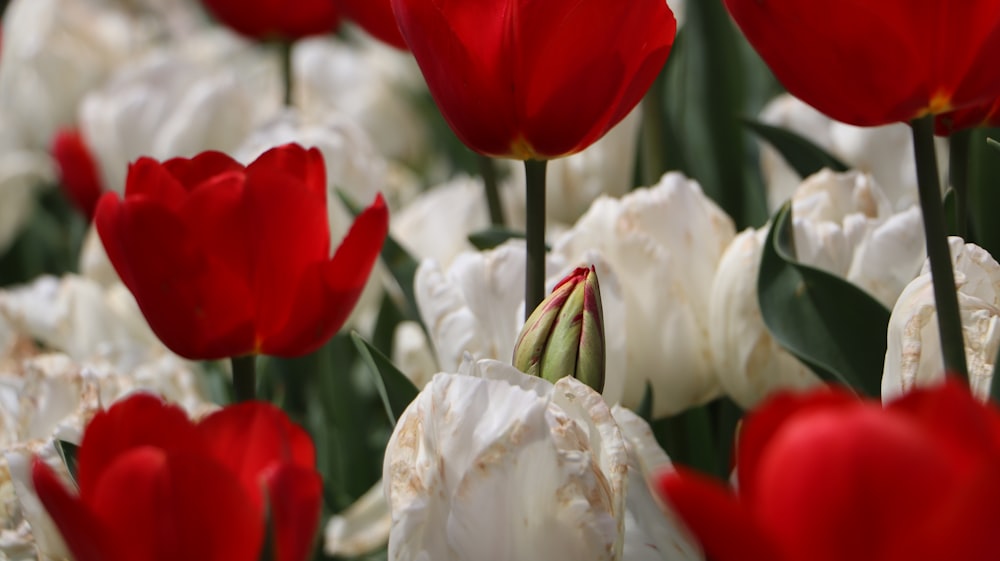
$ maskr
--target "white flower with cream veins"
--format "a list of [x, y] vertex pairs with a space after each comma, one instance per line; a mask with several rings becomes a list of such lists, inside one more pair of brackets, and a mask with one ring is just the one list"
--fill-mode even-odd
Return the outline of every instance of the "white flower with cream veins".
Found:
[[[882, 399], [887, 402], [917, 387], [936, 383], [945, 376], [929, 264], [925, 264], [921, 274], [906, 287], [892, 311], [887, 336], [887, 348], [882, 380]], [[997, 352], [1000, 347], [1000, 265], [985, 249], [952, 236], [949, 241], [954, 268], [970, 383], [974, 394], [983, 401], [988, 399]]]
[[602, 397], [573, 378], [564, 378], [554, 385], [493, 360], [466, 365], [468, 374], [438, 374], [401, 416], [386, 450], [383, 479], [392, 519], [389, 541], [389, 559], [396, 561], [425, 559], [493, 561], [539, 559], [550, 561], [608, 560], [621, 559], [628, 460], [624, 438]]

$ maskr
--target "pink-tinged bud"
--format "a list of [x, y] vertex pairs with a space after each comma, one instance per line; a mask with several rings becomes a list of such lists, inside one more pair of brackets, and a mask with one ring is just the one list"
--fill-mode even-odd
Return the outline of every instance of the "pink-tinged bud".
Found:
[[565, 376], [572, 376], [599, 392], [603, 390], [605, 375], [605, 343], [602, 306], [598, 281], [595, 268], [578, 268], [558, 283], [551, 294], [534, 310], [522, 329], [514, 350], [513, 365], [521, 371], [554, 382]]

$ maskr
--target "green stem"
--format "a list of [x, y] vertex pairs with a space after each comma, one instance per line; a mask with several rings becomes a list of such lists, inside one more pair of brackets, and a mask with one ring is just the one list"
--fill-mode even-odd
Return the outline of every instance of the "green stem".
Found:
[[283, 86], [283, 104], [287, 107], [293, 106], [293, 89], [294, 75], [292, 54], [294, 42], [290, 40], [280, 40], [278, 44]]
[[236, 402], [246, 401], [254, 399], [256, 394], [256, 355], [251, 354], [237, 357], [232, 357], [231, 361], [233, 377], [234, 398]]
[[944, 211], [940, 188], [933, 135], [934, 122], [932, 114], [911, 121], [917, 173], [919, 197], [922, 210], [926, 243], [932, 278], [945, 372], [968, 380], [962, 328], [952, 262], [945, 228]]
[[665, 96], [665, 74], [661, 72], [645, 95], [642, 101], [642, 122], [641, 151], [642, 175], [643, 185], [655, 185], [667, 169], [665, 158], [666, 150], [665, 114], [663, 105]]
[[477, 162], [484, 184], [485, 195], [489, 212], [490, 221], [493, 226], [504, 226], [505, 222], [503, 210], [499, 194], [497, 175], [495, 164], [492, 158], [488, 156], [477, 154]]
[[525, 299], [525, 320], [544, 299], [545, 263], [545, 230], [546, 160], [525, 160], [526, 182], [526, 245], [527, 249]]
[[966, 129], [952, 134], [949, 139], [949, 172], [951, 185], [954, 190], [956, 218], [955, 216], [956, 235], [967, 239], [968, 176], [969, 169], [971, 134], [972, 130]]

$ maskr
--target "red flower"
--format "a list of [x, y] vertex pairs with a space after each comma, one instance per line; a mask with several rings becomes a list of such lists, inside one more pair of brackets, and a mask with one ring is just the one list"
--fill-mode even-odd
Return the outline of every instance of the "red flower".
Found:
[[749, 41], [789, 92], [834, 119], [863, 127], [906, 121], [931, 113], [936, 114], [985, 102], [1000, 94], [1000, 72], [996, 72], [995, 53], [1000, 52], [1000, 3], [995, 0], [967, 0], [959, 3], [948, 0], [850, 0], [840, 2], [791, 0], [724, 0], [731, 14]]
[[268, 518], [274, 529], [274, 558], [278, 561], [304, 561], [312, 550], [320, 515], [322, 480], [314, 468], [315, 452], [309, 436], [278, 409], [264, 402], [246, 402], [222, 409], [194, 425], [182, 410], [148, 394], [136, 394], [97, 414], [86, 428], [78, 456], [78, 494], [71, 493], [48, 466], [36, 458], [33, 467], [33, 480], [38, 496], [55, 522], [76, 561], [128, 561], [162, 559], [184, 559], [190, 561], [258, 561], [265, 539]]
[[57, 165], [61, 187], [74, 206], [84, 214], [88, 220], [92, 220], [96, 205], [103, 191], [103, 186], [97, 166], [90, 151], [78, 129], [61, 129], [54, 137], [51, 148], [52, 155]]
[[255, 39], [276, 39], [293, 40], [308, 36], [331, 33], [339, 23], [339, 12], [336, 4], [337, 0], [202, 0], [202, 4], [219, 21], [242, 35]]
[[774, 398], [750, 415], [741, 432], [737, 453], [738, 495], [707, 478], [685, 470], [663, 475], [659, 483], [661, 492], [701, 542], [708, 556], [716, 561], [926, 561], [946, 559], [993, 560], [1000, 558], [1000, 544], [995, 531], [1000, 511], [1000, 411], [978, 403], [960, 383], [950, 381], [938, 388], [917, 390], [883, 408], [876, 402], [864, 402], [842, 391], [821, 391], [803, 396], [786, 395]]
[[112, 264], [137, 301], [150, 326], [164, 344], [178, 354], [191, 359], [213, 359], [259, 353], [288, 357], [306, 354], [320, 347], [341, 327], [361, 293], [387, 233], [388, 213], [381, 196], [359, 216], [331, 260], [324, 164], [319, 150], [287, 145], [270, 150], [246, 167], [219, 152], [205, 152], [192, 159], [177, 158], [161, 163], [144, 157], [129, 167], [124, 201], [112, 192], [103, 196], [97, 208], [96, 225]]
[[675, 18], [663, 0], [632, 0], [626, 8], [617, 0], [487, 0], [472, 2], [453, 0], [391, 0], [399, 28], [422, 71], [438, 107], [459, 138], [473, 150], [486, 155], [524, 159], [552, 158], [579, 152], [600, 138], [638, 103], [667, 59], [676, 32]]
[[398, 49], [406, 49], [406, 43], [401, 34], [393, 13], [390, 0], [340, 0], [340, 8], [343, 15], [352, 20], [374, 37]]

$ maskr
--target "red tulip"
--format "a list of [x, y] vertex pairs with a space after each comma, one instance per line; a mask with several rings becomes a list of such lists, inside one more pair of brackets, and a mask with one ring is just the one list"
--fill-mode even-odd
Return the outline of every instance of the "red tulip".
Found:
[[842, 391], [820, 391], [804, 396], [785, 395], [771, 400], [749, 416], [742, 429], [737, 452], [738, 493], [693, 472], [681, 470], [663, 475], [659, 482], [661, 493], [702, 543], [707, 556], [717, 561], [937, 561], [942, 559], [993, 560], [1000, 558], [1000, 543], [995, 532], [1000, 513], [1000, 414], [992, 405], [980, 405], [959, 382], [949, 381], [941, 387], [917, 390], [882, 408], [879, 403], [862, 401]]
[[595, 142], [630, 112], [647, 90], [667, 59], [676, 31], [676, 21], [664, 0], [631, 0], [626, 7], [616, 0], [481, 0], [473, 2], [458, 0], [391, 0], [401, 32], [420, 67], [438, 107], [459, 138], [472, 149], [485, 155], [523, 159], [547, 159], [575, 153]]
[[342, 14], [356, 23], [368, 33], [383, 42], [399, 49], [406, 49], [406, 43], [401, 34], [393, 13], [390, 0], [340, 0], [340, 9]]
[[195, 425], [182, 410], [148, 394], [136, 394], [97, 414], [87, 427], [77, 456], [79, 493], [71, 493], [48, 466], [36, 458], [33, 467], [33, 480], [38, 496], [55, 522], [76, 561], [128, 561], [162, 559], [184, 559], [188, 561], [257, 561], [261, 556], [269, 519], [274, 531], [274, 558], [278, 561], [305, 561], [312, 549], [320, 515], [322, 482], [314, 467], [314, 448], [307, 434], [278, 409], [264, 402], [246, 402], [222, 409]]
[[219, 152], [205, 152], [192, 159], [177, 158], [162, 163], [143, 157], [129, 167], [124, 201], [112, 192], [103, 196], [97, 208], [96, 225], [112, 264], [137, 301], [150, 326], [164, 344], [178, 354], [191, 359], [213, 359], [259, 353], [281, 356], [298, 356], [318, 349], [341, 327], [361, 293], [387, 233], [388, 212], [380, 195], [359, 217], [331, 259], [327, 213], [325, 169], [319, 150], [287, 145], [270, 150], [246, 167]]
[[103, 185], [97, 165], [79, 130], [75, 129], [61, 129], [54, 137], [51, 148], [51, 153], [58, 169], [60, 184], [64, 192], [76, 208], [85, 215], [88, 220], [93, 218], [95, 208], [103, 190]]
[[202, 3], [209, 12], [224, 25], [245, 36], [258, 40], [269, 39], [293, 40], [308, 36], [331, 33], [339, 23], [339, 12], [336, 4], [337, 0], [202, 0]]
[[730, 13], [749, 41], [789, 92], [834, 119], [863, 127], [906, 121], [931, 113], [937, 114], [985, 102], [1000, 95], [1000, 72], [996, 71], [995, 53], [1000, 52], [1000, 3], [995, 0], [850, 0], [838, 2], [791, 0], [724, 0]]
[[1000, 96], [991, 101], [991, 102], [939, 115], [935, 117], [936, 134], [946, 136], [964, 129], [985, 126], [993, 127], [1000, 126]]

